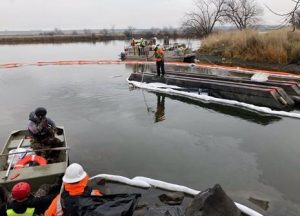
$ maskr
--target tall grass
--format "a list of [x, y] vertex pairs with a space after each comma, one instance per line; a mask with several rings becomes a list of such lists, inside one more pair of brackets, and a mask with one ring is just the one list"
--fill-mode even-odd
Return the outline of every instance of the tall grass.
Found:
[[265, 32], [260, 32], [253, 30], [249, 30], [229, 32], [221, 32], [213, 34], [204, 39], [201, 47], [199, 51], [201, 53], [216, 55], [219, 55], [226, 58], [234, 58], [249, 61], [265, 62], [282, 64], [295, 63], [300, 61], [300, 29], [293, 32], [289, 29], [281, 29]]

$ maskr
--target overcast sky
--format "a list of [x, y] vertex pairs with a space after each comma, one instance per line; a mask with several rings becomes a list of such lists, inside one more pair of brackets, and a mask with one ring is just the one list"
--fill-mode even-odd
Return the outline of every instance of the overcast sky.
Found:
[[[193, 0], [102, 0], [0, 0], [0, 31], [7, 30], [51, 30], [55, 28], [64, 29], [100, 29], [104, 28], [111, 29], [113, 26], [115, 29], [122, 28], [126, 28], [131, 25], [136, 28], [167, 27], [179, 27], [186, 12], [193, 10]], [[264, 9], [263, 23], [272, 24], [276, 24], [280, 18], [268, 11], [264, 6], [265, 3], [275, 11], [284, 13], [292, 9], [293, 5], [292, 0], [257, 0], [257, 3], [261, 5]]]

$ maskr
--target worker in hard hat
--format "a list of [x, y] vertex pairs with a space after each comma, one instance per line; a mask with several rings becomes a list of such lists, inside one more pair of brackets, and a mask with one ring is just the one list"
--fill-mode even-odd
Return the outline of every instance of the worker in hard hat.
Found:
[[159, 44], [154, 48], [154, 52], [153, 55], [147, 58], [147, 59], [151, 59], [154, 55], [155, 56], [156, 64], [157, 73], [157, 77], [160, 77], [160, 74], [163, 78], [165, 74], [164, 63], [164, 51], [162, 47], [161, 48]]
[[137, 48], [135, 39], [133, 37], [131, 43], [131, 44], [134, 56], [135, 54], [136, 56], [136, 48]]
[[42, 197], [36, 197], [31, 194], [31, 187], [29, 183], [25, 182], [19, 182], [13, 186], [12, 191], [11, 189], [12, 200], [1, 207], [0, 211], [0, 215], [3, 216], [30, 216], [43, 214], [46, 209], [48, 208], [56, 194], [44, 196]]
[[49, 207], [46, 211], [44, 215], [47, 216], [57, 216], [72, 215], [76, 215], [77, 209], [78, 206], [76, 204], [80, 198], [80, 196], [84, 196], [97, 195], [101, 196], [102, 195], [100, 191], [96, 189], [92, 189], [91, 187], [87, 186], [89, 177], [82, 167], [82, 166], [76, 163], [73, 163], [67, 168], [63, 177], [63, 191], [54, 199]]
[[163, 78], [165, 74], [164, 63], [164, 52], [163, 48], [162, 48], [158, 46], [154, 49], [154, 53], [156, 61], [157, 72], [157, 76], [160, 76], [160, 72], [162, 73], [161, 75]]

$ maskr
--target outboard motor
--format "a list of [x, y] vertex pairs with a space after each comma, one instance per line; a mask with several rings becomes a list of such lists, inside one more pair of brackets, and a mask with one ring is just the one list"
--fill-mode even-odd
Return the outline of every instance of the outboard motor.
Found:
[[122, 61], [126, 60], [126, 54], [123, 52], [121, 52], [120, 57]]

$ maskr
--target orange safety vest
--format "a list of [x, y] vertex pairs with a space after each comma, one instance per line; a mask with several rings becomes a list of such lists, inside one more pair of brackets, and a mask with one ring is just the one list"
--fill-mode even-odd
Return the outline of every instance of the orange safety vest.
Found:
[[[64, 183], [64, 187], [66, 191], [68, 191], [71, 196], [76, 196], [81, 195], [84, 191], [84, 190], [87, 185], [89, 177], [87, 175], [84, 179], [76, 184], [72, 184]], [[49, 207], [46, 211], [44, 215], [47, 216], [63, 216], [63, 208], [61, 204], [61, 194], [58, 194], [52, 202]], [[93, 191], [92, 189], [91, 195], [102, 196], [101, 192], [99, 190], [95, 189]]]
[[164, 52], [162, 48], [160, 48], [156, 50], [154, 54], [156, 59], [156, 61], [162, 61], [164, 56]]

